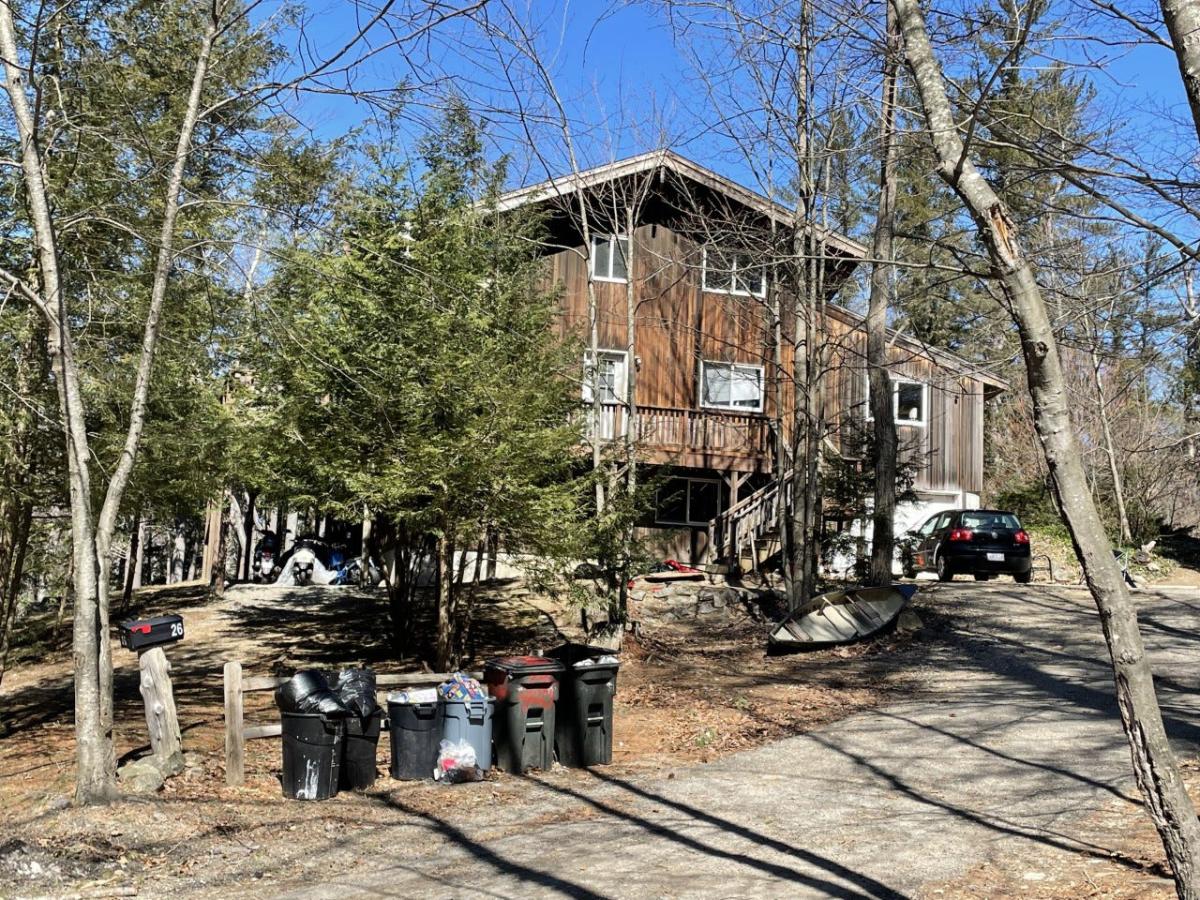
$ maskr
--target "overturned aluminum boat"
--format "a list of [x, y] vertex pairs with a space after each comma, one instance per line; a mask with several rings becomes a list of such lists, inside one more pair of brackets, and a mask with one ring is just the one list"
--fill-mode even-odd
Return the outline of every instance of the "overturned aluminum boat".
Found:
[[870, 588], [851, 588], [827, 593], [813, 598], [780, 622], [771, 632], [768, 639], [768, 649], [772, 652], [813, 649], [858, 641], [880, 632], [892, 626], [901, 612], [918, 590], [916, 584], [896, 584], [891, 586]]

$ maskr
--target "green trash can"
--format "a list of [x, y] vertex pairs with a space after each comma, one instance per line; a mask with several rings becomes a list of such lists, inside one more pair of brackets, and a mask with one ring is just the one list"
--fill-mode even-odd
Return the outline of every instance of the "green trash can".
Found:
[[558, 760], [563, 766], [584, 767], [609, 764], [612, 760], [613, 707], [619, 663], [611, 650], [578, 644], [566, 644], [548, 652], [547, 656], [560, 661], [564, 668], [555, 727], [555, 744]]
[[496, 763], [507, 772], [518, 774], [530, 769], [548, 770], [553, 764], [556, 704], [559, 694], [558, 676], [563, 672], [563, 664], [556, 660], [537, 656], [496, 658], [485, 663], [484, 680], [497, 704], [496, 737]]

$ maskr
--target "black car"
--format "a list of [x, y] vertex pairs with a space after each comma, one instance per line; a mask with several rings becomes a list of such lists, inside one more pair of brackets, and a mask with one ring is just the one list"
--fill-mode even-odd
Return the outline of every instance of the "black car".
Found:
[[937, 513], [912, 532], [901, 555], [905, 577], [915, 577], [919, 571], [934, 571], [942, 581], [949, 581], [957, 574], [970, 574], [980, 581], [1002, 574], [1009, 574], [1019, 583], [1029, 583], [1031, 579], [1031, 553], [1029, 536], [1013, 513], [994, 510], [957, 510]]

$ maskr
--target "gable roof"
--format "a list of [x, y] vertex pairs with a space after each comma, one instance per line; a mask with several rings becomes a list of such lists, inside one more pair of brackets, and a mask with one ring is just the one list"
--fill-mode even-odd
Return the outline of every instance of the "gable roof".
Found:
[[[773, 220], [790, 223], [795, 215], [793, 210], [668, 149], [659, 149], [598, 166], [571, 175], [563, 176], [507, 192], [500, 197], [497, 208], [501, 211], [511, 210], [526, 204], [564, 196], [580, 189], [586, 190], [617, 179], [639, 175], [660, 170], [701, 185]], [[860, 259], [867, 257], [868, 247], [833, 230], [819, 229], [824, 241], [848, 256]]]
[[[525, 205], [568, 196], [578, 190], [588, 190], [614, 180], [660, 171], [660, 175], [670, 173], [703, 186], [773, 221], [789, 224], [794, 220], [794, 210], [682, 156], [670, 149], [658, 149], [506, 192], [497, 201], [498, 212], [509, 211]], [[915, 338], [888, 329], [889, 338], [909, 345], [921, 354], [946, 367], [974, 378], [993, 390], [1004, 391], [1009, 389], [1009, 384], [982, 367], [948, 350], [929, 346]], [[870, 249], [851, 238], [831, 230], [818, 229], [825, 242], [856, 261], [867, 258]], [[843, 306], [831, 304], [830, 308], [846, 322], [855, 326], [864, 325], [864, 318]]]

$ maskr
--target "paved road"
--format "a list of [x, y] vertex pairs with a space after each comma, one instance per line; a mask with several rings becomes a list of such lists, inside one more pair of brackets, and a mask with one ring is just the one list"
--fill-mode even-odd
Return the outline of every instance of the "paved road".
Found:
[[[357, 849], [369, 856], [353, 871], [328, 880], [312, 866], [295, 882], [273, 885], [295, 896], [362, 895], [390, 896], [765, 897], [772, 896], [907, 897], [996, 857], [1024, 854], [1041, 859], [1062, 852], [1109, 855], [1088, 837], [1087, 819], [1097, 808], [1136, 800], [1096, 617], [1083, 591], [968, 584], [941, 591], [932, 603], [954, 613], [950, 640], [932, 652], [927, 686], [901, 703], [849, 718], [835, 726], [676, 773], [674, 777], [541, 779], [531, 808], [556, 810], [554, 822], [514, 831], [512, 823], [530, 810], [495, 810], [486, 822], [467, 828], [427, 812], [389, 835], [376, 835]], [[1200, 631], [1200, 590], [1179, 589], [1143, 596], [1144, 623], [1172, 736], [1184, 749], [1200, 744], [1195, 635]]]

